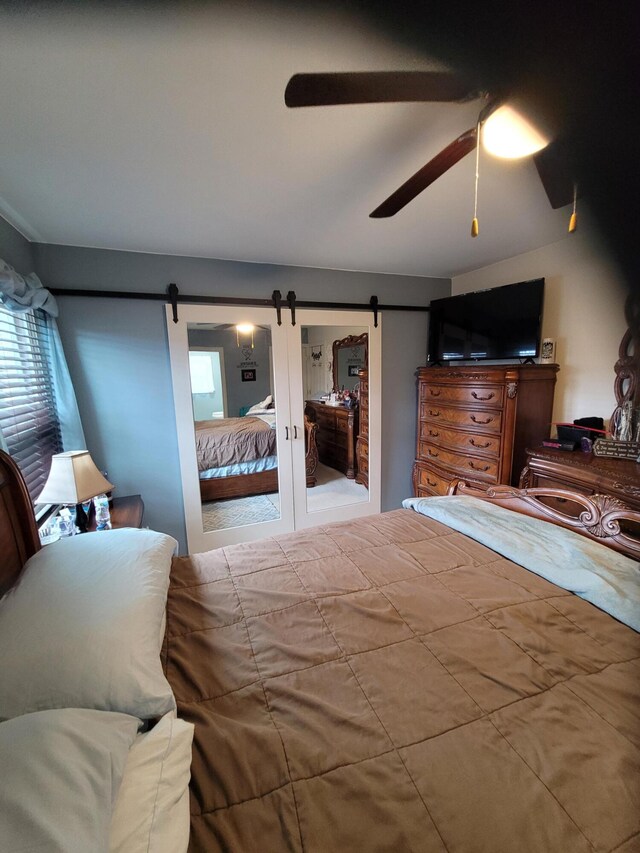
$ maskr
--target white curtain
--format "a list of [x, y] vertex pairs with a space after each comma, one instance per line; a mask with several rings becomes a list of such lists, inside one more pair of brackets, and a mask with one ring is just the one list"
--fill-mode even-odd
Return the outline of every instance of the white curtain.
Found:
[[[0, 259], [0, 301], [4, 308], [14, 313], [24, 313], [33, 309], [40, 309], [45, 313], [52, 363], [52, 378], [63, 447], [67, 450], [87, 449], [74, 390], [65, 357], [57, 325], [58, 307], [54, 296], [44, 286], [35, 273], [23, 276], [18, 273], [8, 264]], [[6, 449], [5, 442], [0, 431], [0, 446]]]

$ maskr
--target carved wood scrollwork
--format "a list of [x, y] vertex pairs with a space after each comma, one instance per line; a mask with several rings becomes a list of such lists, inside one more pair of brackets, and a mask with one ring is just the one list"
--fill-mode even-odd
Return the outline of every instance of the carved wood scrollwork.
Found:
[[640, 300], [630, 294], [625, 305], [625, 317], [629, 326], [622, 339], [619, 349], [619, 358], [614, 367], [615, 373], [614, 389], [617, 405], [611, 417], [611, 426], [617, 424], [621, 414], [623, 406], [630, 401], [634, 406], [640, 406]]
[[513, 381], [507, 383], [507, 395], [510, 400], [516, 397], [518, 388], [518, 382]]
[[[563, 489], [544, 487], [517, 489], [507, 486], [493, 486], [484, 491], [480, 491], [464, 481], [454, 481], [448, 494], [465, 494], [512, 509], [520, 513], [542, 519], [604, 543], [609, 547], [636, 559], [640, 558], [640, 537], [634, 532], [640, 524], [640, 513], [632, 510], [623, 502], [608, 495], [597, 494], [589, 496]], [[564, 513], [557, 505], [558, 499], [580, 505], [584, 508], [578, 517]], [[621, 521], [634, 524], [634, 529], [621, 528]], [[546, 497], [555, 499], [554, 506], [542, 502]]]

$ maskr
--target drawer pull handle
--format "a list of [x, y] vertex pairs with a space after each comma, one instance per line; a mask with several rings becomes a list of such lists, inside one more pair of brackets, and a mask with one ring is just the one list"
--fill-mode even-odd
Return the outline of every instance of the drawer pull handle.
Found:
[[440, 414], [440, 410], [434, 411], [430, 409], [429, 409], [429, 414], [434, 417], [438, 417]]
[[486, 472], [489, 468], [489, 464], [483, 467], [479, 467], [475, 465], [471, 460], [468, 464], [474, 470], [482, 472]]
[[431, 450], [429, 447], [427, 451], [429, 456], [433, 458], [437, 458], [439, 454], [438, 453]]
[[485, 425], [491, 422], [492, 422], [493, 418], [489, 417], [485, 420], [480, 420], [475, 417], [477, 416], [471, 415], [470, 418], [474, 423], [481, 425]]
[[472, 437], [469, 441], [472, 446], [480, 449], [484, 449], [488, 447], [489, 447], [491, 442], [487, 442], [483, 444], [477, 443]]
[[437, 482], [434, 482], [427, 478], [427, 482], [429, 486], [433, 487], [437, 487]]
[[491, 392], [486, 396], [480, 396], [477, 392], [473, 391], [472, 390], [471, 395], [474, 399], [481, 401], [486, 401], [491, 399], [495, 396], [493, 392]]
[[439, 436], [439, 432], [429, 429], [429, 435], [432, 437], [437, 437]]
[[439, 396], [440, 396], [441, 392], [440, 390], [435, 390], [430, 388], [429, 390], [431, 395], [436, 397]]

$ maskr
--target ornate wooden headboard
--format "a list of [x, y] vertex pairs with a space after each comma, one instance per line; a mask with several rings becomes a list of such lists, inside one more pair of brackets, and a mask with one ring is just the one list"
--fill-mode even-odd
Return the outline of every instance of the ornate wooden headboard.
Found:
[[30, 497], [18, 466], [6, 453], [0, 451], [0, 596], [13, 586], [18, 579], [25, 563], [41, 546]]

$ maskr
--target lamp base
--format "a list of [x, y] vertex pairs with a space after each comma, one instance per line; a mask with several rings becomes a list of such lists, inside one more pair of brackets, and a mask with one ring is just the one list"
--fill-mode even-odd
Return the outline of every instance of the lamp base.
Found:
[[86, 533], [88, 529], [89, 524], [89, 520], [87, 515], [81, 502], [76, 505], [76, 526], [79, 533]]

